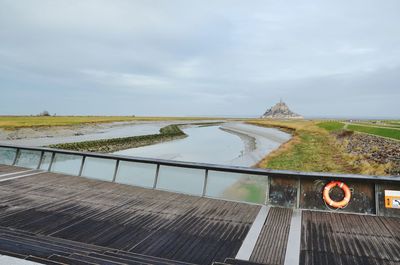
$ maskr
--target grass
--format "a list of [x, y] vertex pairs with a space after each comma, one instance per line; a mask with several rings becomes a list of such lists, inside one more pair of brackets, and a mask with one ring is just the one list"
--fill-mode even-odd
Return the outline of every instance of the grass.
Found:
[[364, 122], [356, 122], [352, 124], [360, 125], [364, 125], [378, 127], [383, 127], [396, 128], [400, 128], [400, 124], [393, 123], [387, 122], [389, 123], [384, 122], [386, 123], [380, 123]]
[[[294, 170], [310, 172], [354, 173], [363, 174], [386, 175], [385, 171], [386, 165], [381, 165], [370, 162], [359, 156], [348, 154], [345, 150], [343, 145], [339, 144], [333, 135], [327, 130], [318, 126], [318, 121], [280, 121], [254, 120], [248, 123], [260, 126], [275, 127], [283, 129], [291, 132], [293, 136], [290, 140], [268, 155], [261, 161], [257, 165], [257, 167], [286, 170]], [[329, 126], [330, 129], [336, 126]]]
[[349, 130], [366, 133], [379, 136], [400, 140], [400, 130], [396, 129], [377, 127], [365, 125], [357, 125], [349, 124], [347, 127], [348, 131]]
[[140, 121], [157, 121], [180, 120], [184, 121], [203, 120], [217, 120], [221, 118], [193, 117], [144, 117], [122, 116], [0, 116], [0, 128], [9, 129], [37, 127], [64, 126], [87, 124], [117, 122]]
[[337, 131], [343, 129], [345, 124], [341, 122], [333, 121], [325, 121], [327, 122], [322, 122], [317, 124], [317, 126], [326, 130], [330, 132], [335, 131]]
[[126, 149], [139, 147], [172, 140], [180, 138], [186, 137], [185, 133], [179, 129], [178, 125], [169, 125], [160, 129], [160, 133], [158, 134], [147, 135], [128, 137], [98, 140], [70, 143], [50, 145], [49, 147], [54, 148], [69, 150], [89, 152], [95, 152], [108, 153]]
[[391, 121], [387, 122], [387, 124], [396, 125], [400, 125], [400, 121]]

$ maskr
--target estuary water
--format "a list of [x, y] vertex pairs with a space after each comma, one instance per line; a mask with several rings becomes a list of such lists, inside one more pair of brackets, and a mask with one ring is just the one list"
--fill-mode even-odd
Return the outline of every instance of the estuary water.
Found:
[[276, 129], [259, 127], [251, 125], [238, 123], [227, 124], [220, 126], [195, 126], [182, 129], [189, 137], [159, 144], [124, 150], [116, 152], [114, 154], [142, 157], [165, 159], [183, 161], [246, 166], [251, 166], [255, 164], [271, 151], [277, 148], [284, 142], [290, 139], [290, 135]]

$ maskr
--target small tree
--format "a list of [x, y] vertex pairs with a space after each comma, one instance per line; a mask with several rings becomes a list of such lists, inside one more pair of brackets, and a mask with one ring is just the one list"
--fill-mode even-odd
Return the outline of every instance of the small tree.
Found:
[[42, 112], [38, 115], [41, 116], [50, 116], [49, 112], [46, 110]]

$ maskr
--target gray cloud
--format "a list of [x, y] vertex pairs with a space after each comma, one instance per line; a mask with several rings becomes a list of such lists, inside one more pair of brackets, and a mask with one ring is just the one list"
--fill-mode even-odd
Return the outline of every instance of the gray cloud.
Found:
[[1, 114], [31, 114], [46, 109], [59, 114], [127, 114], [150, 115], [259, 115], [270, 105], [282, 98], [296, 111], [307, 116], [334, 116], [399, 117], [400, 113], [397, 107], [400, 96], [400, 2], [396, 0], [308, 1], [186, 1], [182, 0], [124, 1], [14, 1], [0, 0], [0, 87], [2, 94]]

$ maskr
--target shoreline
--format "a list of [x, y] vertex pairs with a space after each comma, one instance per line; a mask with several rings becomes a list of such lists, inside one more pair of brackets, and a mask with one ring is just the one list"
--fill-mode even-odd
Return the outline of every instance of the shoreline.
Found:
[[164, 121], [147, 121], [119, 122], [64, 126], [43, 127], [31, 128], [19, 128], [12, 131], [5, 130], [0, 128], [0, 143], [7, 144], [11, 144], [25, 146], [46, 146], [50, 145], [72, 143], [97, 140], [101, 140], [157, 134], [162, 127], [175, 124], [188, 124], [222, 122], [224, 120], [195, 120], [182, 122], [181, 120], [168, 120]]
[[133, 148], [150, 145], [183, 138], [188, 137], [179, 127], [179, 125], [168, 125], [159, 129], [159, 134], [155, 134], [136, 136], [120, 138], [106, 139], [79, 142], [60, 144], [51, 145], [48, 147], [53, 148], [87, 152], [91, 152], [110, 153], [128, 149]]
[[[239, 166], [243, 166], [256, 167], [261, 160], [262, 160], [272, 152], [276, 150], [283, 144], [292, 138], [292, 135], [282, 131], [277, 128], [271, 128], [261, 127], [254, 125], [243, 123], [226, 123], [220, 127], [221, 129], [234, 134], [241, 138], [245, 145], [245, 149], [243, 153], [243, 154], [236, 158], [231, 161], [231, 163]], [[246, 150], [249, 146], [250, 148]]]

